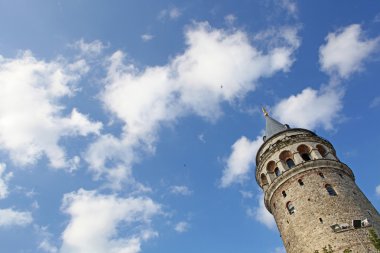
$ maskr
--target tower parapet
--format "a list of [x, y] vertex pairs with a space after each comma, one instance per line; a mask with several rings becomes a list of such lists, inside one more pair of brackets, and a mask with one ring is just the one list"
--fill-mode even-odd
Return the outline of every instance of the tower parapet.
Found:
[[342, 252], [346, 249], [350, 249], [354, 252], [376, 252], [370, 242], [367, 231], [372, 227], [379, 235], [380, 227], [380, 216], [378, 212], [356, 184], [354, 174], [348, 166], [339, 160], [332, 144], [309, 130], [298, 128], [291, 128], [278, 122], [272, 118], [264, 111], [266, 122], [266, 135], [263, 143], [257, 153], [256, 160], [256, 181], [264, 191], [264, 200], [266, 208], [273, 214], [287, 253], [312, 253], [316, 250], [321, 250], [324, 246], [331, 245], [336, 252]]

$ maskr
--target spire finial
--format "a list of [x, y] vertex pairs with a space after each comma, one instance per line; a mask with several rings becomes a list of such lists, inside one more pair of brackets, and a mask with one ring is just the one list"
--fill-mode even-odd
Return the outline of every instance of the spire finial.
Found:
[[265, 108], [266, 107], [262, 107], [262, 110], [264, 114], [264, 116], [268, 116], [269, 115]]

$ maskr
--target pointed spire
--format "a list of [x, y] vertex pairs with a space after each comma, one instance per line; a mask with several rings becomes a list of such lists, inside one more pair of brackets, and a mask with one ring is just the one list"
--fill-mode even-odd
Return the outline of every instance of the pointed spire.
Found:
[[262, 110], [264, 114], [266, 121], [266, 134], [264, 137], [264, 141], [274, 135], [278, 133], [286, 130], [289, 129], [289, 126], [281, 123], [271, 117], [270, 117], [268, 113], [264, 107], [262, 107]]

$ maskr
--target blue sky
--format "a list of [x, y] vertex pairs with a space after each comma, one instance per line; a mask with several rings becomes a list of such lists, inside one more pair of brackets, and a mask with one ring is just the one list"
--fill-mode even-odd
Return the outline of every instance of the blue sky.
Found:
[[253, 252], [276, 253], [285, 252], [274, 221], [262, 205], [262, 193], [254, 178], [254, 159], [262, 138], [264, 122], [260, 107], [266, 106], [274, 118], [293, 127], [307, 128], [332, 142], [340, 159], [354, 170], [358, 184], [376, 208], [380, 209], [380, 173], [376, 158], [380, 156], [379, 144], [380, 102], [380, 3], [376, 1], [314, 1], [272, 0], [250, 1], [97, 1], [83, 0], [51, 1], [0, 1], [0, 252], [120, 253], [155, 252]]

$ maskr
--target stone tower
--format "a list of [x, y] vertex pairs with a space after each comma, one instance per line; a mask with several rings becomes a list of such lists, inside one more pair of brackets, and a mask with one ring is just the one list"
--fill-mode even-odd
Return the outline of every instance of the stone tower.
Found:
[[356, 184], [354, 174], [348, 166], [339, 160], [332, 144], [328, 141], [306, 129], [294, 128], [282, 124], [270, 117], [264, 109], [266, 121], [266, 136], [264, 136], [264, 142], [256, 154], [256, 180], [265, 193], [265, 206], [274, 217], [281, 235], [287, 253], [313, 253], [317, 250], [322, 253], [322, 248], [331, 244], [334, 252], [342, 253], [346, 248], [359, 253], [372, 252], [377, 252], [373, 247], [368, 237], [368, 232], [372, 227], [379, 236], [380, 228], [380, 216], [378, 212]]

